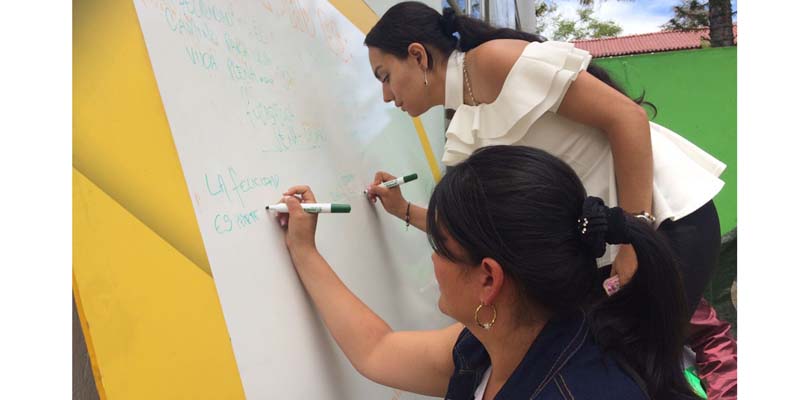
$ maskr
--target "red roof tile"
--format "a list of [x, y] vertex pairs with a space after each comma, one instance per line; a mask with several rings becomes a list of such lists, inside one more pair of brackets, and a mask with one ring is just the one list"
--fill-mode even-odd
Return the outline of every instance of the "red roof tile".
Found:
[[[709, 38], [709, 28], [689, 31], [666, 31], [610, 38], [581, 40], [573, 41], [577, 47], [589, 51], [594, 58], [648, 53], [701, 48], [701, 38]], [[737, 40], [737, 28], [735, 24], [733, 28], [734, 38], [734, 44]]]

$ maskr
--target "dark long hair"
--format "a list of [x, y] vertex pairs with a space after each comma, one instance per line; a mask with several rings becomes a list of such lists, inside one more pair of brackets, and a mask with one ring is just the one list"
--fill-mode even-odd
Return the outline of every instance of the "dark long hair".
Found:
[[[488, 41], [496, 39], [517, 39], [532, 42], [543, 42], [547, 40], [538, 35], [507, 28], [497, 28], [481, 20], [466, 16], [456, 15], [454, 10], [450, 8], [444, 10], [444, 15], [423, 3], [412, 1], [400, 3], [390, 8], [367, 34], [364, 42], [367, 46], [380, 49], [401, 59], [408, 58], [408, 46], [412, 43], [421, 43], [426, 49], [428, 56], [428, 65], [432, 70], [435, 59], [429, 47], [434, 48], [447, 59], [453, 50], [466, 52]], [[612, 79], [608, 72], [591, 62], [586, 71], [626, 96], [630, 97], [619, 84]], [[657, 113], [654, 105], [644, 100], [644, 94], [634, 100], [637, 104], [650, 106]]]
[[[488, 146], [478, 150], [446, 174], [432, 194], [427, 215], [428, 237], [435, 252], [456, 262], [477, 266], [485, 256], [495, 259], [524, 299], [516, 314], [523, 322], [529, 305], [536, 304], [545, 307], [556, 317], [580, 310], [587, 311], [595, 339], [601, 347], [638, 373], [653, 399], [698, 398], [689, 387], [681, 369], [682, 351], [688, 314], [680, 276], [669, 247], [654, 229], [637, 218], [623, 213], [628, 236], [637, 256], [638, 268], [631, 281], [610, 297], [596, 295], [601, 281], [592, 248], [581, 237], [578, 224], [587, 196], [580, 179], [566, 163], [544, 151], [524, 146]], [[445, 231], [466, 251], [463, 259], [458, 259], [443, 246]]]

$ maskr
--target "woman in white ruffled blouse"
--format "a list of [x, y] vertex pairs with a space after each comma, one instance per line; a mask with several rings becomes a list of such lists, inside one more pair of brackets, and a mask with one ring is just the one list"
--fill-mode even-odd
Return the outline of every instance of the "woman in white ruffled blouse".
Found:
[[[497, 144], [526, 145], [543, 149], [567, 162], [578, 174], [589, 193], [650, 221], [667, 236], [682, 266], [689, 309], [707, 316], [709, 305], [700, 298], [717, 262], [720, 241], [719, 220], [712, 199], [725, 184], [718, 178], [726, 166], [677, 134], [650, 121], [640, 101], [631, 100], [602, 69], [591, 64], [591, 55], [569, 43], [543, 41], [538, 36], [509, 29], [496, 29], [476, 19], [456, 15], [449, 9], [443, 15], [422, 3], [404, 2], [389, 9], [365, 38], [374, 75], [381, 82], [384, 99], [415, 117], [440, 104], [453, 114], [447, 131], [443, 163], [449, 167], [462, 161], [480, 147]], [[692, 349], [708, 364], [697, 363], [711, 398], [736, 398], [735, 341], [724, 333], [728, 323], [706, 320], [702, 325], [691, 325]], [[425, 231], [425, 209], [405, 201], [399, 188], [385, 189], [375, 185], [395, 177], [385, 172], [378, 172], [369, 191], [372, 200], [380, 199], [386, 211]], [[611, 246], [597, 264], [609, 268], [612, 286], [615, 276], [623, 286], [636, 272], [636, 254], [630, 246]], [[715, 335], [728, 342], [712, 354], [703, 349]]]

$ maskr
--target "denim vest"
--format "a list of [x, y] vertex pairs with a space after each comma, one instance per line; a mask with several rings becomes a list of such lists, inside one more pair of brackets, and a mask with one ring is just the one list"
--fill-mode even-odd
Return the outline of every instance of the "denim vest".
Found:
[[[635, 378], [626, 372], [614, 358], [602, 352], [591, 335], [585, 313], [581, 311], [568, 316], [550, 320], [531, 346], [523, 359], [496, 396], [496, 400], [507, 399], [514, 400], [518, 399], [543, 400], [548, 399], [643, 400], [650, 399]], [[490, 363], [489, 355], [481, 343], [465, 328], [459, 336], [453, 350], [455, 369], [450, 380], [445, 400], [473, 400], [475, 391]]]

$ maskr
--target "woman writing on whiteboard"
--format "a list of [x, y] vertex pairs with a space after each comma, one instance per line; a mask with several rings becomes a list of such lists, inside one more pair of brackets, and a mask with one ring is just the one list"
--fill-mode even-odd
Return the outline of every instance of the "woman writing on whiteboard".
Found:
[[[689, 309], [697, 312], [691, 322], [691, 346], [698, 355], [698, 367], [712, 398], [736, 398], [736, 344], [727, 334], [730, 325], [715, 318], [713, 310], [701, 297], [719, 257], [720, 236], [718, 216], [712, 200], [724, 184], [718, 177], [726, 166], [675, 133], [650, 121], [642, 106], [628, 97], [602, 69], [591, 64], [591, 55], [569, 43], [545, 42], [536, 35], [509, 29], [496, 29], [477, 19], [455, 15], [451, 9], [443, 15], [422, 3], [404, 2], [390, 8], [365, 37], [374, 76], [381, 82], [384, 98], [414, 117], [439, 104], [454, 115], [447, 130], [442, 162], [447, 166], [457, 165], [477, 149], [487, 145], [512, 144], [541, 148], [565, 161], [576, 171], [589, 194], [647, 219], [667, 237], [680, 262]], [[378, 197], [388, 212], [424, 231], [426, 210], [406, 201], [398, 188], [387, 189], [376, 186], [394, 176], [380, 171], [369, 189], [373, 202]], [[598, 262], [605, 273], [626, 284], [637, 270], [637, 256], [630, 245], [612, 246]]]
[[[345, 287], [315, 247], [316, 215], [303, 212], [296, 194], [305, 202], [316, 202], [308, 186], [295, 186], [283, 194], [290, 212], [281, 216], [286, 232], [285, 240], [296, 270], [328, 329], [354, 367], [364, 376], [380, 384], [416, 393], [453, 399], [637, 399], [697, 399], [684, 378], [681, 366], [686, 310], [679, 274], [667, 245], [646, 222], [617, 208], [607, 208], [599, 198], [587, 196], [579, 178], [568, 165], [544, 151], [522, 146], [491, 146], [479, 150], [448, 173], [434, 189], [426, 216], [435, 275], [440, 288], [439, 309], [458, 322], [441, 330], [396, 332]], [[613, 295], [597, 300], [595, 259], [606, 251], [606, 243], [629, 243], [635, 248], [640, 266], [630, 282]]]

